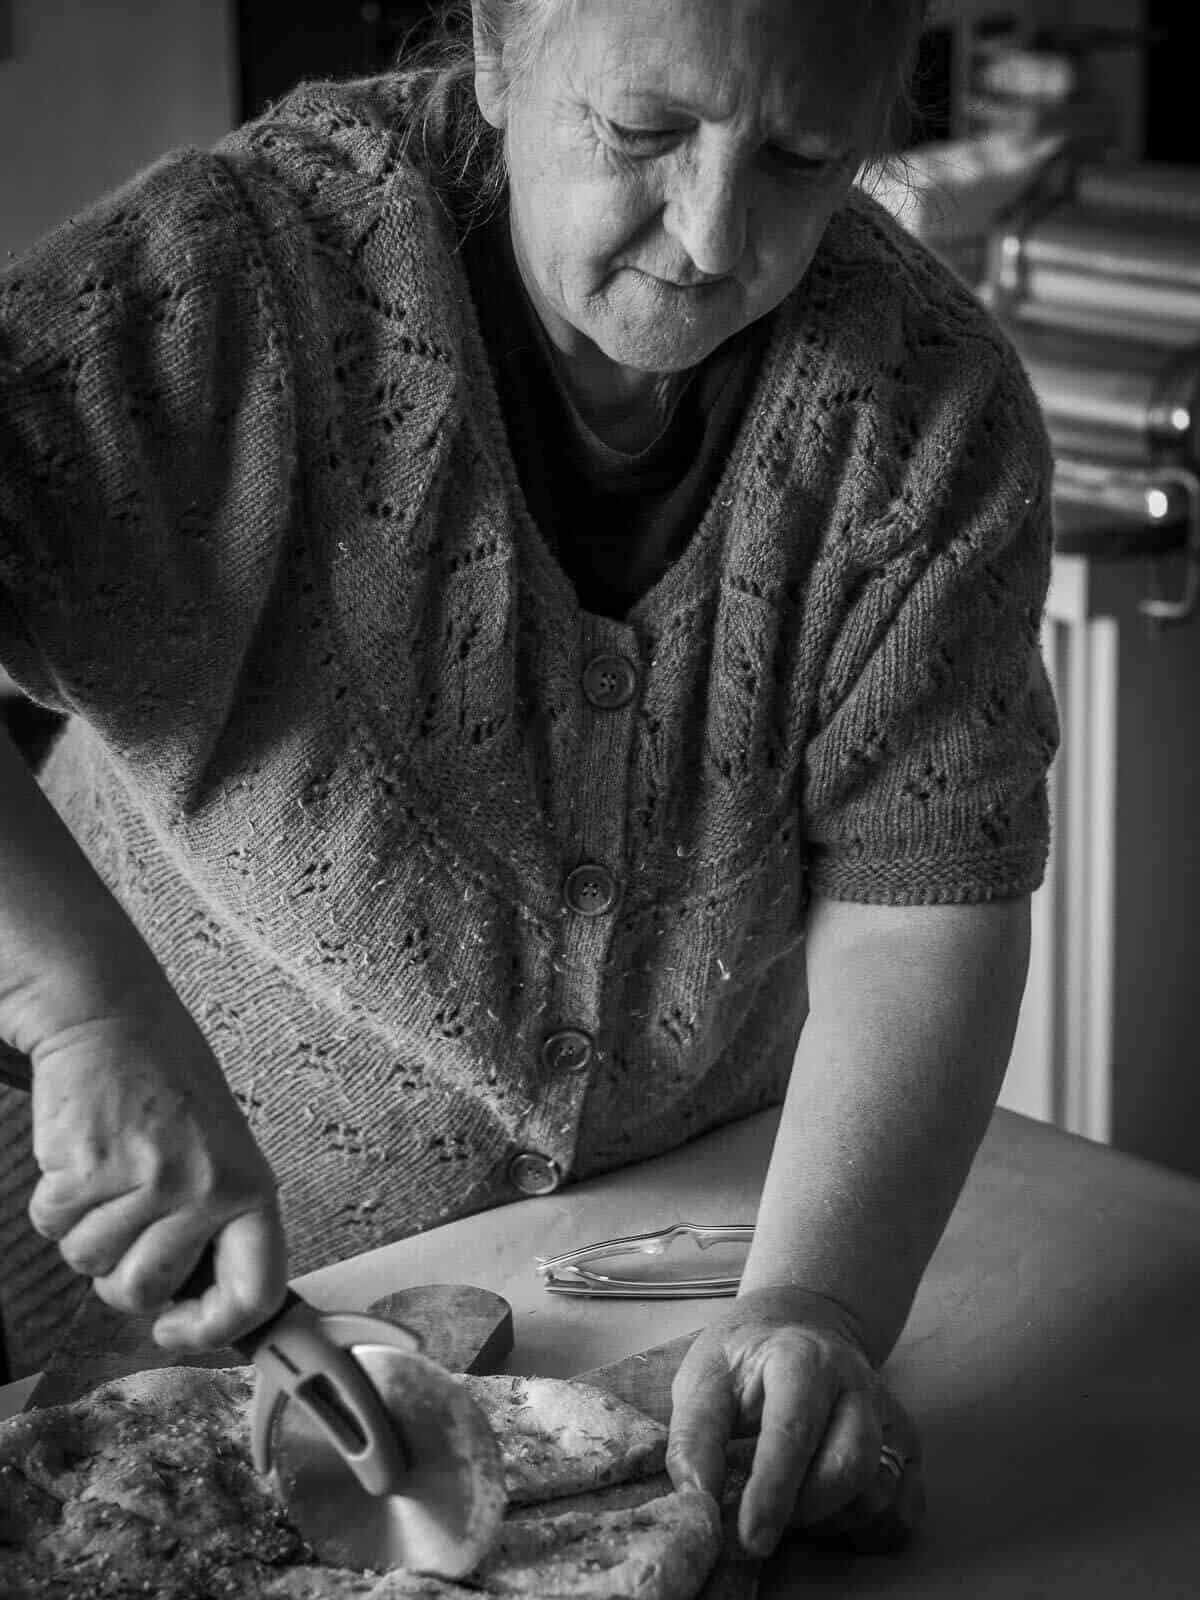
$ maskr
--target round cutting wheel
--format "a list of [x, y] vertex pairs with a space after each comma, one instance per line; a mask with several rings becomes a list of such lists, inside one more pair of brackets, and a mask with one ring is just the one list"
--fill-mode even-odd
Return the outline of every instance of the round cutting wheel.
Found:
[[301, 1405], [287, 1402], [276, 1425], [273, 1456], [278, 1483], [291, 1515], [322, 1561], [332, 1565], [374, 1570], [397, 1568], [449, 1578], [463, 1577], [476, 1567], [495, 1538], [506, 1505], [501, 1451], [485, 1415], [465, 1388], [438, 1364], [418, 1354], [383, 1345], [353, 1345], [353, 1353], [377, 1389], [397, 1430], [410, 1466], [393, 1495], [370, 1496]]

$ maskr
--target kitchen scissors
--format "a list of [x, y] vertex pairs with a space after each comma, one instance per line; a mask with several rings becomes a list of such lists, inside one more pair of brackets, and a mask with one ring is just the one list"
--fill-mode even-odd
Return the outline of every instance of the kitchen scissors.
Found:
[[552, 1257], [536, 1257], [536, 1267], [547, 1291], [593, 1297], [653, 1299], [705, 1298], [736, 1295], [741, 1274], [700, 1277], [625, 1277], [584, 1264], [625, 1257], [662, 1257], [677, 1240], [689, 1240], [702, 1250], [721, 1243], [749, 1243], [754, 1234], [752, 1224], [728, 1224], [706, 1225], [678, 1223], [658, 1230], [596, 1242]]

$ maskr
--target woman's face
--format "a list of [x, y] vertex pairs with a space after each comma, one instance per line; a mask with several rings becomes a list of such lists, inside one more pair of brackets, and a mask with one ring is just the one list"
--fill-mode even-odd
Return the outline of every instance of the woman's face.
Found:
[[728, 337], [774, 308], [800, 280], [859, 163], [867, 90], [853, 104], [835, 84], [846, 76], [844, 62], [823, 61], [797, 0], [587, 0], [551, 37], [532, 76], [512, 86], [498, 69], [477, 78], [482, 110], [505, 134], [514, 243], [523, 278], [556, 346], [568, 357], [612, 363], [641, 373], [678, 371], [696, 364]]

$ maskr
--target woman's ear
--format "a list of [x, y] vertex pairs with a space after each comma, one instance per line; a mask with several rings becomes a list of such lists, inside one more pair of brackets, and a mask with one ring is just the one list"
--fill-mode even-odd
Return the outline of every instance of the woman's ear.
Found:
[[508, 84], [503, 61], [503, 54], [493, 38], [487, 36], [480, 24], [478, 6], [472, 5], [473, 41], [475, 68], [475, 93], [482, 115], [489, 124], [500, 131], [505, 128], [507, 117]]

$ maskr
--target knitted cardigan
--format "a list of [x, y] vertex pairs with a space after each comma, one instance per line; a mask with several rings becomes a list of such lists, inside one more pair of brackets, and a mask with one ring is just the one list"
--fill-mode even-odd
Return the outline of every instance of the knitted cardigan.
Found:
[[[0, 660], [25, 692], [72, 717], [42, 777], [47, 791], [202, 1027], [279, 1179], [296, 1272], [474, 1210], [650, 1155], [781, 1099], [806, 1011], [804, 925], [811, 894], [898, 905], [967, 902], [1025, 894], [1040, 881], [1047, 845], [1045, 774], [1057, 733], [1037, 642], [1050, 556], [1047, 446], [1035, 403], [1013, 351], [976, 301], [861, 193], [836, 215], [805, 279], [778, 310], [762, 369], [721, 483], [682, 557], [622, 622], [584, 613], [524, 506], [448, 210], [398, 148], [399, 90], [391, 79], [309, 86], [211, 152], [175, 153], [54, 235], [0, 278]], [[626, 704], [595, 706], [582, 688], [589, 661], [623, 656], [636, 687]]]

